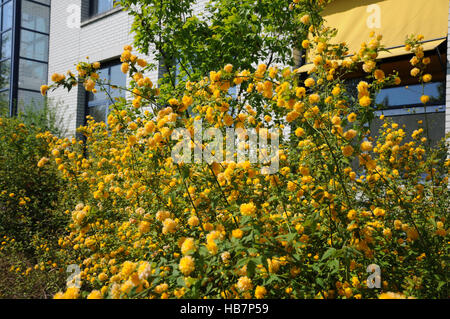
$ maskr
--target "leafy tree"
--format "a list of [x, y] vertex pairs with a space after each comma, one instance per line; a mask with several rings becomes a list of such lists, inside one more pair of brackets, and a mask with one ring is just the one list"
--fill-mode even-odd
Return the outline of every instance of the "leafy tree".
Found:
[[[135, 33], [135, 45], [145, 54], [151, 53], [166, 65], [167, 76], [163, 79], [162, 92], [165, 84], [173, 87], [181, 80], [198, 80], [219, 66], [231, 63], [238, 69], [247, 69], [254, 72], [257, 62], [264, 62], [269, 67], [276, 63], [293, 66], [295, 62], [293, 51], [301, 49], [301, 42], [307, 37], [308, 27], [300, 22], [299, 17], [304, 12], [320, 12], [318, 3], [325, 1], [304, 1], [295, 5], [284, 0], [229, 0], [209, 1], [204, 10], [199, 14], [194, 13], [195, 0], [122, 0], [118, 2], [135, 18], [132, 29]], [[320, 14], [315, 14], [312, 19], [321, 20]]]

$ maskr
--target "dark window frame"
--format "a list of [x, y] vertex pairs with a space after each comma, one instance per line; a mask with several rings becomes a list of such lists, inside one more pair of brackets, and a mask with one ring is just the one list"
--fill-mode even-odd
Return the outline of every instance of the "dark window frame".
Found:
[[99, 0], [89, 0], [89, 11], [88, 9], [89, 14], [89, 18], [93, 18], [94, 17], [99, 16], [106, 13], [111, 11], [111, 10], [115, 9], [114, 4], [114, 0], [111, 7], [107, 9], [100, 12], [99, 11], [98, 4], [99, 6]]

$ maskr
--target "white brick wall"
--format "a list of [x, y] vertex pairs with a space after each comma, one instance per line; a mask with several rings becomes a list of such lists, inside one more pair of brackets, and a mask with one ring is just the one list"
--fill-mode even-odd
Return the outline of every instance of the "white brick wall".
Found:
[[[52, 2], [51, 11], [50, 39], [49, 48], [49, 83], [52, 73], [64, 73], [70, 70], [75, 70], [75, 64], [89, 56], [89, 61], [105, 61], [119, 57], [123, 50], [124, 45], [133, 43], [133, 36], [130, 32], [133, 17], [122, 11], [116, 12], [112, 11], [101, 18], [84, 21], [88, 16], [88, 0], [59, 0]], [[67, 131], [68, 135], [74, 135], [76, 128], [84, 123], [85, 116], [86, 94], [84, 89], [81, 85], [70, 92], [61, 89], [47, 93], [53, 105], [55, 105], [62, 119], [62, 125]], [[207, 0], [198, 0], [193, 10], [197, 14], [202, 11]], [[82, 22], [79, 28], [73, 26], [73, 17], [75, 12], [80, 14]], [[146, 75], [156, 84], [158, 79], [158, 69]], [[146, 56], [147, 61], [158, 65], [153, 56]]]
[[[83, 17], [87, 16], [87, 0], [59, 0], [52, 2], [51, 11], [50, 39], [49, 48], [49, 83], [52, 73], [64, 73], [70, 70], [75, 71], [75, 64], [80, 61], [84, 61], [88, 55], [91, 62], [98, 61], [105, 61], [119, 57], [123, 50], [124, 45], [133, 43], [133, 36], [130, 32], [133, 17], [122, 11], [113, 11], [103, 17], [90, 21], [81, 22], [81, 27], [75, 27], [72, 22], [75, 11]], [[53, 104], [57, 107], [58, 112], [63, 119], [62, 124], [67, 131], [69, 135], [73, 135], [78, 127], [84, 123], [85, 114], [86, 94], [83, 87], [79, 86], [68, 93], [65, 89], [61, 89], [47, 93]], [[157, 81], [157, 70], [148, 75], [155, 84]], [[152, 57], [144, 57], [150, 61]]]

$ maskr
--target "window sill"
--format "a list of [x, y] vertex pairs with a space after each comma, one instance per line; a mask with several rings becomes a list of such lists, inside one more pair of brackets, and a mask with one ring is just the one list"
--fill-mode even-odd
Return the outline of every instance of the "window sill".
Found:
[[121, 7], [117, 7], [107, 11], [94, 16], [90, 17], [85, 20], [81, 22], [81, 28], [82, 28], [88, 25], [96, 22], [103, 19], [122, 11], [122, 9]]

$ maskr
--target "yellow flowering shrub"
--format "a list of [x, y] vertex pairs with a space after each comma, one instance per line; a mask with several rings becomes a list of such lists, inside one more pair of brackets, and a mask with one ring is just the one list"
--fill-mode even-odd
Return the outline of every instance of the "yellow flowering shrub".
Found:
[[[375, 59], [382, 48], [381, 37], [373, 37], [355, 56], [340, 63], [347, 50], [344, 43], [334, 43], [329, 30], [321, 24], [314, 24], [314, 11], [300, 18], [314, 36], [303, 46], [315, 53], [314, 66], [305, 80], [298, 70], [278, 70], [261, 63], [253, 73], [248, 70], [235, 70], [232, 65], [227, 65], [196, 82], [188, 82], [162, 104], [158, 89], [141, 77], [147, 63], [132, 54], [132, 46], [124, 47], [122, 71], [131, 77], [129, 101], [121, 100], [112, 105], [107, 124], [89, 119], [87, 125], [79, 129], [85, 140], [49, 138], [49, 157], [35, 162], [41, 167], [54, 163], [68, 186], [66, 191], [80, 202], [72, 209], [66, 235], [59, 238], [59, 263], [80, 265], [80, 289], [70, 288], [57, 294], [55, 298], [337, 298], [433, 297], [445, 296], [448, 251], [449, 173], [450, 163], [445, 146], [430, 148], [425, 130], [414, 132], [410, 138], [396, 123], [385, 121], [376, 140], [371, 138], [366, 126], [374, 117], [374, 96], [381, 87], [400, 83], [397, 75], [380, 73]], [[178, 142], [172, 133], [181, 128], [192, 135], [200, 119], [203, 131], [214, 128], [224, 133], [229, 128], [252, 128], [261, 133], [291, 125], [292, 134], [281, 140], [276, 155], [263, 147], [257, 156], [279, 159], [279, 170], [268, 174], [260, 163], [219, 160], [183, 162], [174, 160], [173, 151]], [[104, 84], [94, 74], [98, 65], [82, 62], [77, 65], [78, 74], [70, 74], [66, 77], [54, 76], [54, 83], [43, 87], [43, 92], [61, 87], [70, 88], [75, 82], [83, 83], [88, 91]], [[357, 96], [351, 96], [342, 76], [360, 67], [372, 81], [361, 81], [357, 86]], [[422, 81], [426, 66], [417, 39], [409, 38], [410, 51], [419, 53], [414, 64]], [[381, 270], [380, 290], [367, 288], [368, 265], [377, 264]], [[235, 99], [228, 95], [229, 88], [240, 84], [243, 98]], [[187, 144], [189, 149], [208, 149], [207, 143], [199, 145], [194, 139]], [[248, 146], [245, 142], [236, 148], [244, 151]]]

